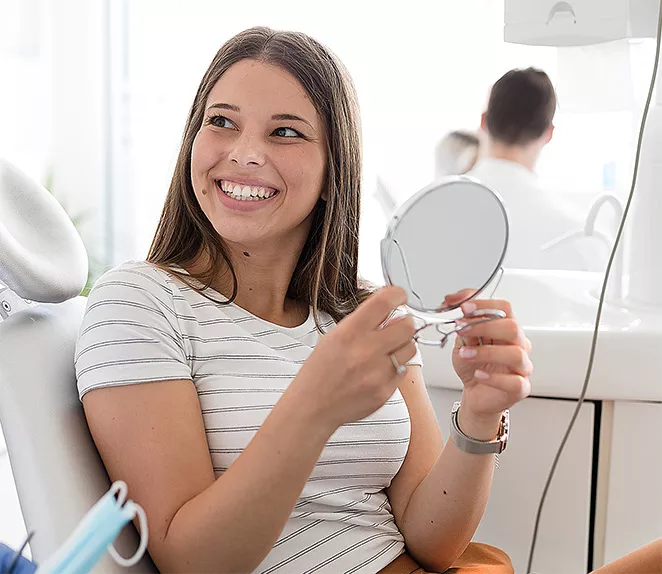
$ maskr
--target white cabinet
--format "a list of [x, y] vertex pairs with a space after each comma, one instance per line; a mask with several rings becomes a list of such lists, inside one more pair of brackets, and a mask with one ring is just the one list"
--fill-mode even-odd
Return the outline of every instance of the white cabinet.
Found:
[[657, 538], [662, 537], [662, 457], [660, 453], [660, 440], [662, 436], [662, 404], [656, 403], [618, 401], [614, 405], [611, 457], [609, 462], [608, 491], [605, 538], [605, 562], [610, 562]]
[[[492, 491], [484, 517], [473, 540], [494, 545], [509, 553], [517, 574], [525, 572], [538, 504], [552, 462], [576, 405], [575, 401], [538, 398], [529, 398], [511, 409], [511, 437], [507, 450], [500, 458], [500, 467], [495, 473]], [[560, 461], [544, 507], [532, 570], [537, 574], [586, 573], [588, 559], [592, 464], [595, 408], [592, 403], [584, 403]], [[453, 402], [460, 399], [460, 391], [437, 388], [428, 388], [445, 439], [447, 440], [450, 408]]]

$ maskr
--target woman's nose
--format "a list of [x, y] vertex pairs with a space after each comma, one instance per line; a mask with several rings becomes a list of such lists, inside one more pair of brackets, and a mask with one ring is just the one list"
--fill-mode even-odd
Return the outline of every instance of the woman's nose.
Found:
[[250, 167], [259, 167], [264, 165], [265, 161], [265, 152], [263, 146], [263, 142], [260, 142], [258, 137], [247, 133], [243, 133], [235, 140], [235, 144], [229, 154], [229, 159], [241, 168]]

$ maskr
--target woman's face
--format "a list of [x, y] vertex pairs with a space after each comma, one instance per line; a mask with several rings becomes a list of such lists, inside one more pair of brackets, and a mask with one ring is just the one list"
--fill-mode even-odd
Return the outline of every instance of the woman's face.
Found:
[[326, 168], [326, 145], [324, 127], [313, 104], [297, 80], [282, 68], [252, 60], [242, 60], [229, 68], [213, 87], [206, 102], [203, 123], [193, 143], [191, 163], [191, 178], [196, 197], [203, 211], [221, 237], [227, 242], [247, 246], [259, 246], [275, 240], [286, 249], [293, 241], [301, 248], [309, 230], [312, 210], [322, 194]]

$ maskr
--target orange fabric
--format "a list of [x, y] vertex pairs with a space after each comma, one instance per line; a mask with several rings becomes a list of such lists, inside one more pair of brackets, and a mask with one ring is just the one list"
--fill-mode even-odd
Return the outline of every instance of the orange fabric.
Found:
[[[456, 560], [452, 567], [445, 571], [445, 574], [514, 574], [514, 570], [510, 559], [506, 553], [495, 547], [484, 544], [471, 542], [464, 553]], [[380, 571], [379, 574], [434, 574], [420, 567], [411, 556], [406, 553], [400, 556], [390, 564]]]

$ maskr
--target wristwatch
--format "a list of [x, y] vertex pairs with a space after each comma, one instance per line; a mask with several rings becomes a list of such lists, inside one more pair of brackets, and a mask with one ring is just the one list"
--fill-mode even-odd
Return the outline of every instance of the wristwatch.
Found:
[[491, 441], [481, 441], [470, 437], [463, 433], [458, 424], [458, 415], [461, 402], [454, 402], [451, 412], [450, 436], [457, 447], [462, 451], [474, 454], [501, 454], [506, 448], [509, 435], [509, 413], [508, 408], [503, 412], [496, 438]]

